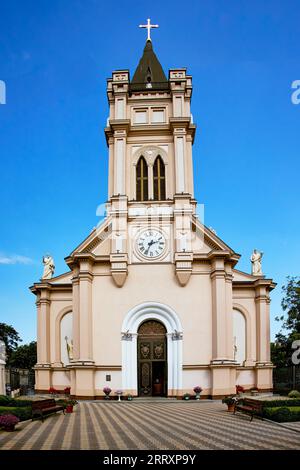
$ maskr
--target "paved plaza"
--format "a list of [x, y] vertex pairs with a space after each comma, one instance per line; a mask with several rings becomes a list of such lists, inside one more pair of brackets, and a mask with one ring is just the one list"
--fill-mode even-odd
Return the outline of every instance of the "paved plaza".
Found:
[[[98, 450], [129, 450], [140, 449], [155, 450], [159, 449], [182, 450], [247, 449], [251, 450], [270, 449], [300, 449], [300, 433], [256, 418], [251, 423], [249, 417], [240, 413], [236, 415], [227, 412], [225, 406], [219, 402], [200, 401], [142, 402], [136, 401], [130, 402], [80, 402], [74, 409], [74, 413], [64, 415], [60, 413], [49, 417], [43, 422], [39, 421], [19, 423], [18, 430], [12, 433], [0, 432], [0, 449], [5, 450], [69, 450], [89, 449]], [[296, 422], [293, 427], [300, 429]]]

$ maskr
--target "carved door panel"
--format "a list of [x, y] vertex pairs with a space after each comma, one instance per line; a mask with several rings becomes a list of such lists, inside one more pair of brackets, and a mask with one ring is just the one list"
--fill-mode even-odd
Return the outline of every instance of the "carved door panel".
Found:
[[152, 365], [151, 361], [146, 361], [148, 362], [144, 362], [140, 363], [140, 395], [149, 396], [151, 396], [152, 392]]

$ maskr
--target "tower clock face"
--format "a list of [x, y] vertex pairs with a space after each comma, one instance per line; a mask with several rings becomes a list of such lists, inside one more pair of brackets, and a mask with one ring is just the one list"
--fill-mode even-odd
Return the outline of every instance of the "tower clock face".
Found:
[[137, 244], [137, 248], [140, 254], [150, 259], [156, 258], [160, 256], [164, 252], [166, 245], [166, 241], [164, 236], [159, 230], [150, 229], [145, 231], [138, 237]]

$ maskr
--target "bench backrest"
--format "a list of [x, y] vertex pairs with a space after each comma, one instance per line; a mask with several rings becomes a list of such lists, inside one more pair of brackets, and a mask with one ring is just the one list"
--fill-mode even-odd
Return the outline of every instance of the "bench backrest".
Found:
[[34, 401], [32, 403], [32, 408], [33, 410], [40, 409], [45, 409], [56, 405], [56, 403], [54, 399], [44, 399], [46, 400], [42, 400]]
[[254, 409], [260, 411], [262, 410], [262, 403], [258, 400], [256, 400], [245, 398], [243, 400], [243, 404], [246, 406], [250, 406]]

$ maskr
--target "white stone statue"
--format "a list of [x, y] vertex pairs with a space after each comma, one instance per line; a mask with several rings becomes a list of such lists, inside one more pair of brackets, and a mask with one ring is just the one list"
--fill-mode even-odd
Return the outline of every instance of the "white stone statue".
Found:
[[67, 352], [69, 360], [73, 360], [73, 340], [68, 341], [68, 337], [66, 335], [65, 337], [66, 344], [67, 350]]
[[234, 336], [233, 349], [234, 357], [234, 361], [236, 361], [237, 353], [238, 349], [237, 347], [237, 343], [236, 336]]
[[54, 273], [55, 267], [53, 258], [49, 255], [47, 255], [43, 257], [44, 270], [43, 272], [42, 279], [51, 279]]
[[262, 260], [263, 252], [260, 252], [256, 249], [255, 248], [250, 258], [252, 265], [252, 275], [263, 275], [262, 270], [261, 262]]

